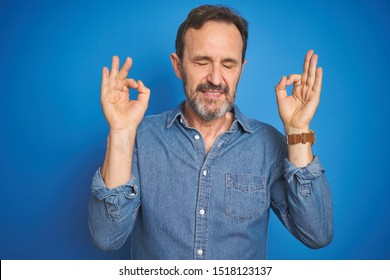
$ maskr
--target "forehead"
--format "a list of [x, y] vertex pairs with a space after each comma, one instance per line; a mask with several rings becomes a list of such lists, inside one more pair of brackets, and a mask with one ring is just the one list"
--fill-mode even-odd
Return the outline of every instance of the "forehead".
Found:
[[201, 55], [216, 58], [221, 58], [228, 57], [240, 60], [242, 55], [243, 45], [241, 34], [235, 25], [231, 23], [218, 22], [214, 21], [209, 21], [202, 26], [199, 30], [192, 28], [188, 29], [185, 35], [184, 52], [184, 56], [192, 57]]

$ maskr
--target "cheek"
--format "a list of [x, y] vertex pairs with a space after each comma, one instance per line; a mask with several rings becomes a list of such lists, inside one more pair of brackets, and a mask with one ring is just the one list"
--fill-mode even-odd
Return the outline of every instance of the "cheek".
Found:
[[187, 88], [195, 89], [200, 83], [204, 82], [204, 80], [198, 75], [194, 75], [194, 73], [191, 74], [193, 75], [187, 75], [186, 78], [186, 84]]
[[235, 84], [239, 80], [241, 73], [241, 72], [238, 67], [235, 67], [231, 69], [224, 69], [222, 68], [221, 74], [223, 77], [225, 82], [231, 84]]
[[243, 71], [238, 71], [235, 76], [235, 83], [238, 84], [240, 80], [242, 72]]
[[231, 75], [230, 77], [225, 80], [225, 81], [229, 87], [231, 91], [235, 91], [235, 89], [236, 89], [239, 82], [240, 76], [235, 75]]

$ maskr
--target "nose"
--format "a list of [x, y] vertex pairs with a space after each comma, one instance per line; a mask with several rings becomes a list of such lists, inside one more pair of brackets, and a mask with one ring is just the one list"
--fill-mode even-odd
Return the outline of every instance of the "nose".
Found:
[[221, 70], [219, 65], [216, 65], [214, 63], [210, 69], [210, 71], [207, 76], [207, 81], [217, 86], [221, 84], [222, 82], [222, 75]]

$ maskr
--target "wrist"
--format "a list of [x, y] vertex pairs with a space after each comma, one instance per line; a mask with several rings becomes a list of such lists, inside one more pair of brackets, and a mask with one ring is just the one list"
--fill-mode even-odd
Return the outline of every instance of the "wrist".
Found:
[[116, 147], [127, 146], [134, 141], [136, 133], [136, 129], [130, 128], [125, 128], [127, 129], [113, 130], [111, 128], [107, 139], [107, 144], [112, 147]]
[[314, 156], [312, 152], [312, 148], [309, 142], [305, 144], [292, 145], [288, 145], [288, 160], [292, 163], [298, 168], [304, 167], [308, 165], [313, 160]]
[[289, 126], [291, 127], [286, 127], [284, 128], [286, 137], [287, 135], [296, 134], [309, 133], [311, 131], [309, 127], [308, 126], [306, 127], [302, 127], [296, 128], [298, 127], [293, 127]]

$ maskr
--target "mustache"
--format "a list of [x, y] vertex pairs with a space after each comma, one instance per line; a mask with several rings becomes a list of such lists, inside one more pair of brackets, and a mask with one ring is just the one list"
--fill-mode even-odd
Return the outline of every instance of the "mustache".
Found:
[[209, 82], [207, 83], [202, 83], [197, 86], [196, 91], [220, 91], [225, 94], [227, 94], [229, 91], [229, 87], [226, 85], [215, 85]]

